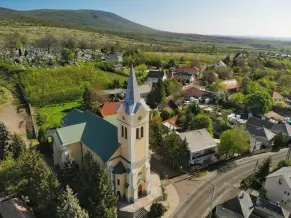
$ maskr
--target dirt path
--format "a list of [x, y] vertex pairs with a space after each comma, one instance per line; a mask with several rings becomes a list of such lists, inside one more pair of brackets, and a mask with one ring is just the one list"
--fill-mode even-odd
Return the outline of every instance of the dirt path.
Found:
[[22, 136], [22, 137], [25, 141], [29, 141], [28, 140], [26, 136], [26, 113], [24, 109], [23, 110], [22, 108], [20, 113], [18, 113], [16, 105], [14, 105], [14, 101], [15, 99], [11, 92], [8, 93], [12, 96], [9, 97], [9, 101], [4, 104], [0, 104], [0, 122], [3, 122], [10, 132], [16, 133]]

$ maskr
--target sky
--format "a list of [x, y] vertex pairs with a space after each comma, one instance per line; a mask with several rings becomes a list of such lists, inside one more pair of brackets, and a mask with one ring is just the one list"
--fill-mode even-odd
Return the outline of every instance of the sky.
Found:
[[130, 20], [156, 29], [174, 32], [214, 35], [245, 36], [258, 36], [291, 38], [291, 14], [290, 10], [291, 6], [291, 0], [0, 0], [0, 7], [4, 7], [17, 10], [48, 9], [83, 9], [102, 10], [112, 12]]

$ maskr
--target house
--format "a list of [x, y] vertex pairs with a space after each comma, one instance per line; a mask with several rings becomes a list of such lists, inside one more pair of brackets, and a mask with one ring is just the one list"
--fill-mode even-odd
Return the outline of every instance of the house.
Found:
[[176, 122], [179, 117], [179, 115], [175, 115], [175, 116], [168, 119], [164, 121], [163, 120], [163, 125], [171, 130], [176, 130], [174, 131], [181, 129], [181, 127], [176, 124]]
[[179, 71], [181, 72], [185, 72], [190, 73], [195, 76], [199, 76], [199, 68], [195, 66], [191, 66], [193, 67], [187, 67], [177, 68], [176, 71], [179, 72]]
[[264, 117], [265, 117], [270, 120], [273, 120], [277, 122], [281, 122], [285, 120], [285, 117], [284, 117], [277, 113], [273, 111], [271, 111], [267, 112], [265, 115], [264, 113]]
[[290, 139], [291, 139], [291, 126], [287, 123], [281, 123], [283, 124], [278, 124], [273, 127], [272, 130], [273, 132], [277, 134], [281, 133], [286, 136]]
[[21, 199], [16, 197], [8, 197], [10, 196], [6, 197], [0, 198], [0, 217], [3, 218], [35, 218], [35, 217], [31, 209], [29, 209]]
[[105, 57], [106, 62], [107, 61], [111, 61], [122, 62], [123, 61], [123, 57], [121, 55], [117, 54], [110, 54], [106, 56]]
[[187, 140], [190, 152], [190, 157], [189, 164], [192, 165], [207, 165], [211, 162], [214, 161], [214, 154], [216, 153], [217, 149], [217, 144], [216, 142], [207, 130], [208, 129], [199, 129], [201, 130], [196, 130], [187, 132], [179, 133], [180, 137], [184, 140], [185, 139]]
[[290, 212], [286, 210], [279, 205], [270, 202], [259, 197], [253, 196], [248, 193], [244, 191], [240, 191], [240, 193], [235, 197], [223, 203], [216, 206], [215, 211], [215, 217], [220, 218], [289, 218]]
[[232, 79], [228, 80], [225, 80], [221, 83], [224, 85], [224, 89], [228, 91], [229, 92], [237, 91], [237, 90], [240, 86], [240, 85], [236, 79]]
[[226, 67], [227, 66], [224, 62], [220, 60], [220, 61], [212, 65], [213, 68], [222, 67]]
[[266, 120], [263, 120], [255, 117], [251, 117], [247, 120], [246, 124], [247, 126], [249, 125], [257, 127], [263, 127], [267, 128], [267, 129], [272, 131], [273, 127], [274, 129], [275, 124]]
[[157, 83], [161, 78], [161, 80], [165, 80], [167, 78], [165, 73], [163, 72], [165, 71], [154, 70], [152, 70], [148, 72], [147, 81], [147, 83]]
[[257, 148], [256, 150], [260, 149], [262, 147], [271, 147], [275, 138], [276, 134], [275, 134], [266, 128], [264, 127], [258, 127], [250, 125], [246, 125], [246, 130], [249, 132], [250, 136], [251, 147], [255, 146]]
[[174, 72], [170, 72], [168, 75], [168, 78], [174, 79], [181, 82], [182, 81], [189, 82], [187, 83], [192, 83], [195, 79], [194, 75], [191, 73], [183, 71], [178, 71]]
[[101, 114], [103, 118], [113, 115], [116, 115], [117, 113], [117, 109], [120, 104], [122, 104], [122, 102], [107, 102], [103, 104], [99, 107], [100, 111]]
[[275, 91], [274, 91], [272, 95], [273, 101], [276, 103], [280, 103], [285, 102], [282, 100], [284, 100], [283, 96], [279, 93]]
[[291, 208], [291, 167], [284, 167], [270, 174], [266, 177], [265, 188], [267, 192], [266, 195], [269, 200], [274, 203], [278, 203], [280, 205], [284, 208], [289, 210], [290, 212]]
[[117, 70], [121, 70], [123, 67], [123, 65], [121, 64], [114, 64], [112, 65], [113, 69]]
[[[74, 109], [63, 118], [62, 128], [57, 129], [53, 136], [53, 154], [54, 164], [61, 167], [68, 156], [77, 162], [82, 169], [83, 163], [83, 157], [87, 152], [91, 152], [94, 158], [104, 169], [107, 174], [115, 194], [121, 199], [125, 199], [130, 202], [135, 202], [144, 195], [149, 196], [151, 192], [151, 188], [156, 186], [158, 180], [153, 181], [155, 175], [150, 172], [149, 137], [149, 119], [150, 109], [145, 102], [140, 96], [133, 65], [132, 64], [125, 97], [122, 103], [118, 106], [117, 111], [116, 119], [110, 122], [88, 111], [81, 111]], [[153, 187], [152, 182], [156, 183]]]
[[183, 94], [184, 98], [191, 98], [189, 97], [201, 98], [205, 96], [210, 96], [208, 95], [210, 94], [205, 91], [199, 89], [195, 87], [193, 87], [183, 90]]

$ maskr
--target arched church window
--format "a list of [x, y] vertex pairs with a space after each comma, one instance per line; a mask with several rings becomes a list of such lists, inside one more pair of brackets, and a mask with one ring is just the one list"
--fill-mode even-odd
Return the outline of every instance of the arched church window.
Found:
[[143, 138], [144, 134], [144, 127], [141, 127], [141, 138]]
[[139, 128], [136, 128], [136, 139], [139, 139]]
[[123, 138], [124, 136], [124, 127], [122, 125], [122, 129], [121, 134]]
[[121, 180], [117, 179], [117, 185], [120, 185], [120, 181]]
[[127, 127], [125, 127], [125, 139], [127, 139]]

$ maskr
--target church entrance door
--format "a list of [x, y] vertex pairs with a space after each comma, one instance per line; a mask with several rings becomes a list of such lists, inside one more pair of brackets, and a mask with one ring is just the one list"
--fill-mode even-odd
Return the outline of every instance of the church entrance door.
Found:
[[142, 194], [142, 190], [143, 192], [142, 188], [142, 184], [141, 183], [138, 187], [138, 196], [140, 197]]

